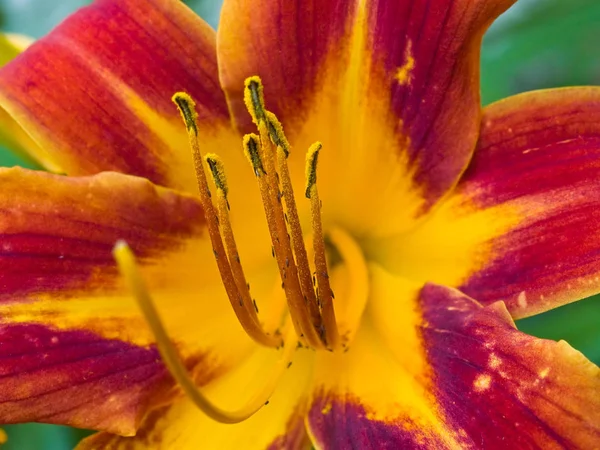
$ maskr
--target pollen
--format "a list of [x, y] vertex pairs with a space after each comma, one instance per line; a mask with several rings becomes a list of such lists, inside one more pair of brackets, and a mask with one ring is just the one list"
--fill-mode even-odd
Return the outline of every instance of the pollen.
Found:
[[400, 85], [406, 85], [410, 84], [412, 77], [412, 72], [415, 67], [415, 60], [412, 51], [412, 41], [408, 40], [405, 52], [405, 61], [403, 65], [396, 70], [395, 78]]
[[266, 113], [266, 119], [269, 135], [273, 144], [277, 147], [282, 149], [284, 153], [286, 158], [289, 156], [290, 150], [290, 145], [283, 131], [283, 127], [275, 115], [268, 110]]

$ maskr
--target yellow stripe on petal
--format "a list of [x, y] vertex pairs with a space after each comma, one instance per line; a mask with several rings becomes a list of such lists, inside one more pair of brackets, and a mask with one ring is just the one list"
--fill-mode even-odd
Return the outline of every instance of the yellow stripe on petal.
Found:
[[[420, 285], [390, 274], [372, 263], [369, 267], [371, 291], [368, 310], [356, 337], [345, 354], [317, 354], [312, 406], [308, 418], [309, 428], [314, 442], [325, 448], [343, 447], [354, 442], [360, 442], [360, 436], [369, 436], [369, 446], [395, 445], [407, 448], [418, 443], [422, 445], [428, 444], [431, 448], [442, 445], [446, 448], [461, 448], [455, 432], [445, 424], [441, 410], [432, 392], [434, 375], [428, 361], [427, 349], [418, 330], [424, 322], [416, 301], [420, 290]], [[405, 436], [402, 442], [391, 437]], [[374, 431], [368, 431], [372, 424]]]
[[368, 254], [375, 260], [388, 270], [420, 285], [428, 281], [451, 286], [459, 286], [480, 269], [495, 256], [497, 251], [492, 243], [493, 239], [501, 236], [520, 222], [525, 211], [521, 208], [510, 205], [504, 205], [483, 210], [468, 199], [455, 196], [445, 202], [423, 222], [411, 232], [402, 234], [392, 238], [369, 241], [366, 245]]

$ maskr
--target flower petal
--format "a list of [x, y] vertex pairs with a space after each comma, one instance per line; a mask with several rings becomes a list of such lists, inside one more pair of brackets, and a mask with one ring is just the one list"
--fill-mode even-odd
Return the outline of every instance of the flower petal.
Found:
[[317, 355], [315, 393], [308, 419], [310, 432], [318, 448], [342, 448], [361, 445], [370, 448], [551, 448], [558, 446], [573, 448], [593, 448], [600, 441], [599, 410], [600, 370], [565, 343], [537, 339], [517, 331], [504, 305], [500, 303], [484, 307], [455, 290], [436, 285], [427, 285], [419, 292], [419, 286], [372, 265], [373, 295], [369, 317], [347, 354]]
[[[515, 0], [441, 1], [434, 4], [425, 0], [367, 1], [308, 1], [263, 2], [258, 5], [240, 0], [228, 0], [224, 3], [218, 37], [219, 69], [222, 83], [238, 126], [246, 131], [250, 118], [241, 101], [244, 77], [259, 75], [264, 82], [266, 103], [280, 118], [291, 142], [300, 151], [292, 153], [290, 164], [303, 167], [303, 151], [315, 140], [322, 141], [324, 149], [320, 158], [320, 191], [328, 214], [356, 235], [387, 235], [412, 227], [415, 218], [427, 210], [456, 183], [471, 156], [476, 140], [480, 117], [478, 77], [479, 69], [479, 47], [482, 34], [494, 18]], [[355, 212], [359, 206], [371, 211], [357, 219]]]
[[479, 270], [462, 284], [461, 290], [486, 304], [503, 299], [514, 317], [529, 316], [600, 292], [600, 129], [600, 87], [553, 90], [527, 94], [507, 99], [488, 107], [485, 111], [477, 153], [458, 190], [458, 195], [483, 209], [504, 208], [518, 211], [521, 220], [491, 242], [491, 254]]
[[509, 435], [517, 448], [531, 446], [545, 448], [556, 446], [575, 448], [594, 448], [600, 441], [600, 369], [563, 341], [556, 342], [532, 337], [517, 330], [504, 304], [499, 302], [484, 307], [458, 291], [436, 285], [427, 285], [420, 294], [424, 320], [430, 325], [424, 328], [423, 334], [428, 350], [428, 359], [435, 373], [436, 396], [451, 426], [470, 437], [475, 445], [486, 448], [503, 448]]
[[[218, 423], [204, 415], [188, 400], [182, 400], [169, 407], [159, 409], [150, 414], [136, 437], [131, 438], [119, 437], [104, 433], [97, 434], [85, 440], [78, 446], [77, 450], [92, 450], [96, 449], [117, 450], [127, 450], [188, 448], [243, 449], [298, 450], [306, 448], [308, 441], [304, 426], [305, 402], [313, 358], [308, 350], [303, 350], [296, 358], [283, 377], [279, 386], [267, 405], [248, 420], [235, 425]], [[242, 366], [205, 387], [206, 393], [220, 405], [231, 405], [232, 408], [239, 407], [244, 398], [248, 398], [268, 375], [277, 353], [268, 349], [257, 349]]]
[[504, 100], [486, 108], [478, 149], [471, 164], [452, 197], [419, 229], [384, 245], [380, 242], [376, 246], [379, 260], [396, 273], [421, 282], [432, 281], [458, 287], [486, 305], [503, 299], [514, 318], [529, 316], [599, 292], [600, 210], [598, 201], [600, 190], [600, 87], [561, 89], [528, 93]]
[[479, 81], [479, 57], [482, 35], [493, 20], [513, 4], [516, 0], [445, 0], [432, 3], [425, 0], [368, 0], [369, 39], [368, 44], [371, 50], [370, 88], [373, 95], [389, 101], [389, 122], [408, 162], [409, 172], [426, 201], [425, 206], [430, 207], [453, 186], [467, 165], [475, 146], [480, 116]]
[[[132, 434], [146, 407], [160, 400], [159, 382], [165, 375], [154, 347], [154, 338], [119, 275], [110, 252], [117, 239], [125, 239], [140, 258], [144, 274], [168, 332], [188, 365], [198, 373], [198, 383], [203, 384], [238, 363], [252, 344], [237, 321], [220, 282], [210, 244], [205, 236], [203, 211], [196, 198], [155, 186], [145, 180], [114, 173], [103, 173], [92, 177], [72, 178], [15, 168], [0, 170], [0, 184], [3, 194], [0, 201], [0, 331], [11, 338], [20, 332], [31, 335], [13, 348], [4, 338], [0, 339], [0, 370], [5, 374], [1, 379], [0, 421], [34, 420], [65, 423], [77, 426], [102, 428], [124, 434]], [[275, 282], [275, 273], [257, 266], [248, 274], [261, 308], [261, 317], [268, 325], [279, 320], [278, 310], [269, 304]], [[76, 389], [89, 390], [93, 398], [110, 398], [113, 373], [123, 384], [122, 402], [108, 403], [96, 412], [106, 414], [96, 419], [79, 411], [96, 408], [93, 402], [82, 404]], [[95, 375], [95, 384], [76, 386]], [[52, 340], [56, 337], [58, 343], [64, 343], [64, 351]], [[120, 360], [119, 354], [131, 354]]]
[[122, 341], [105, 339], [86, 331], [61, 331], [39, 325], [11, 325], [1, 324], [0, 329], [0, 416], [2, 424], [35, 421], [64, 424], [91, 429], [105, 429], [115, 434], [134, 435], [152, 396], [157, 399], [166, 394], [171, 385], [156, 349], [136, 346]]
[[75, 175], [91, 174], [111, 170], [142, 176], [161, 185], [195, 190], [195, 180], [184, 127], [170, 97], [177, 91], [188, 91], [196, 100], [199, 114], [200, 130], [206, 149], [213, 150], [229, 132], [229, 116], [226, 103], [218, 82], [214, 31], [181, 2], [173, 0], [151, 0], [141, 4], [137, 1], [100, 0], [76, 13], [0, 71], [0, 104], [40, 145], [33, 155], [48, 169]]

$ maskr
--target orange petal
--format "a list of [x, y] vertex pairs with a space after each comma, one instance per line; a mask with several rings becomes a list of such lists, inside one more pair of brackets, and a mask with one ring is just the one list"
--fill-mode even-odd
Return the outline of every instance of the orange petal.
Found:
[[229, 132], [229, 116], [226, 103], [218, 82], [214, 31], [180, 1], [153, 0], [142, 3], [131, 0], [100, 0], [76, 13], [0, 71], [0, 103], [39, 145], [32, 155], [48, 169], [75, 175], [91, 174], [109, 170], [142, 176], [160, 185], [195, 190], [195, 180], [184, 127], [170, 97], [177, 91], [187, 91], [196, 99], [203, 142], [207, 150], [214, 151]]
[[485, 307], [455, 290], [436, 285], [427, 285], [423, 289], [372, 265], [373, 295], [370, 314], [347, 354], [317, 354], [314, 396], [308, 418], [309, 432], [319, 448], [343, 448], [355, 446], [370, 448], [571, 448], [594, 448], [600, 441], [600, 370], [565, 343], [538, 339], [517, 331], [502, 302]]
[[[251, 345], [234, 316], [219, 279], [210, 244], [205, 237], [203, 212], [196, 198], [152, 185], [146, 180], [114, 173], [103, 173], [92, 177], [70, 178], [16, 168], [0, 170], [0, 179], [3, 195], [0, 199], [0, 326], [0, 422], [41, 421], [107, 430], [131, 436], [148, 407], [165, 400], [166, 388], [172, 387], [155, 348], [152, 335], [119, 275], [110, 252], [117, 239], [126, 239], [140, 258], [143, 271], [169, 333], [187, 364], [196, 371], [198, 383], [202, 385], [237, 364]], [[270, 322], [268, 301], [274, 284], [274, 273], [256, 268], [249, 274], [261, 308], [261, 319]]]
[[[482, 34], [494, 18], [515, 0], [441, 1], [434, 4], [424, 0], [366, 1], [298, 1], [249, 3], [242, 0], [228, 0], [224, 2], [218, 38], [220, 76], [237, 125], [245, 131], [251, 118], [244, 109], [241, 93], [245, 76], [258, 75], [263, 79], [267, 107], [277, 113], [296, 151], [289, 163], [302, 168], [304, 150], [317, 139], [324, 144], [320, 159], [320, 187], [326, 215], [356, 234], [387, 235], [412, 227], [415, 219], [436, 202], [454, 185], [465, 168], [475, 146], [480, 117], [478, 76], [479, 70], [479, 47]], [[356, 218], [355, 210], [363, 208], [371, 212]]]
[[[269, 450], [298, 449], [306, 448], [308, 441], [304, 426], [304, 415], [306, 411], [306, 397], [313, 357], [309, 350], [301, 350], [283, 378], [279, 387], [267, 404], [256, 414], [245, 422], [233, 425], [220, 424], [209, 419], [199, 411], [187, 400], [182, 400], [169, 407], [156, 410], [147, 417], [137, 436], [132, 438], [117, 437], [106, 433], [99, 433], [85, 440], [78, 446], [77, 450], [91, 450], [100, 448], [108, 450], [127, 450], [188, 448], [243, 449]], [[274, 351], [262, 349], [254, 352], [243, 365], [213, 383], [205, 387], [208, 395], [221, 405], [239, 406], [243, 399], [248, 398], [267, 375], [276, 355]]]
[[486, 108], [478, 149], [470, 166], [454, 193], [433, 217], [412, 233], [397, 238], [392, 242], [379, 242], [373, 246], [381, 262], [397, 273], [420, 282], [432, 281], [458, 287], [486, 305], [503, 299], [513, 317], [526, 317], [599, 292], [600, 261], [597, 256], [600, 249], [599, 187], [600, 171], [600, 88], [590, 87], [540, 91], [509, 98]]

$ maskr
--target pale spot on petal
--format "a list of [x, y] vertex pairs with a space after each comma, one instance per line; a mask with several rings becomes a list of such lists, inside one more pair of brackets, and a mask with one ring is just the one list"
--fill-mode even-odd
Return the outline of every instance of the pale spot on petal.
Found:
[[490, 388], [491, 382], [491, 376], [488, 374], [479, 374], [475, 379], [473, 383], [473, 387], [476, 392], [481, 392], [486, 390]]
[[489, 361], [488, 364], [490, 368], [495, 369], [499, 367], [501, 365], [502, 361], [495, 353], [491, 353], [489, 357]]

